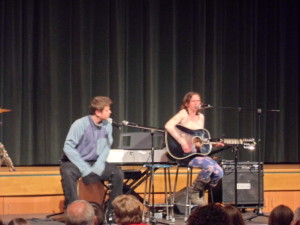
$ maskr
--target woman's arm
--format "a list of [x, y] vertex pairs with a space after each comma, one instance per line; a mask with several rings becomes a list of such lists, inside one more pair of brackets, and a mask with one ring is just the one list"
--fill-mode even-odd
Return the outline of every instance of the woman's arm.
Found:
[[176, 127], [176, 125], [180, 124], [181, 121], [188, 116], [187, 112], [185, 110], [181, 110], [176, 114], [165, 124], [165, 128], [168, 133], [180, 144], [182, 148], [185, 153], [189, 153], [191, 152], [191, 148], [190, 147], [184, 138], [180, 135], [180, 131]]

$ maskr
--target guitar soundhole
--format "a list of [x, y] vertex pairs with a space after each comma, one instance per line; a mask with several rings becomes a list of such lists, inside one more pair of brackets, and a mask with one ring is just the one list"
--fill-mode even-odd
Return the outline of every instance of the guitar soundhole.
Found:
[[195, 147], [197, 153], [201, 153], [202, 143], [202, 141], [200, 137], [194, 137], [193, 140], [193, 144]]

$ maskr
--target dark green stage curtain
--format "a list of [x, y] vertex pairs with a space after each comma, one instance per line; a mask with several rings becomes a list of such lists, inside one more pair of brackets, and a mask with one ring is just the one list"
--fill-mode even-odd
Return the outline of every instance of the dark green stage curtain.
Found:
[[[204, 111], [206, 118], [206, 127], [214, 138], [254, 138], [259, 144], [255, 151], [238, 150], [239, 161], [262, 161], [268, 163], [296, 163], [300, 160], [299, 139], [299, 1], [279, 0], [227, 0], [221, 1], [211, 0], [64, 0], [0, 0], [0, 107], [14, 110], [10, 112], [0, 114], [0, 140], [5, 146], [15, 165], [55, 165], [59, 163], [65, 138], [72, 121], [88, 113], [87, 106], [94, 95], [108, 95], [113, 99], [112, 118], [116, 121], [128, 120], [147, 127], [163, 128], [166, 121], [178, 111], [184, 94], [191, 90], [200, 92], [205, 103], [211, 104], [213, 108]], [[233, 159], [233, 153], [229, 150], [218, 154], [223, 159]], [[116, 129], [114, 133], [114, 149], [118, 146], [120, 131]], [[130, 131], [141, 131], [136, 128]], [[123, 132], [131, 129], [124, 128]]]

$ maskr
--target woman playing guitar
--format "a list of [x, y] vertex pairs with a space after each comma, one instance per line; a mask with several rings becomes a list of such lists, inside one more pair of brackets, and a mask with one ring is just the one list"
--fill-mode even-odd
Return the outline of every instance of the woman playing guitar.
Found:
[[[184, 96], [180, 111], [176, 114], [166, 123], [165, 128], [167, 132], [171, 135], [180, 146], [183, 155], [188, 155], [195, 151], [197, 151], [197, 147], [201, 148], [202, 143], [197, 140], [189, 138], [190, 135], [184, 132], [177, 127], [183, 127], [188, 129], [186, 130], [204, 130], [204, 123], [205, 119], [204, 115], [199, 111], [202, 109], [199, 109], [202, 104], [200, 94], [196, 92], [189, 92]], [[205, 205], [204, 196], [204, 190], [209, 186], [213, 187], [217, 185], [218, 181], [223, 177], [223, 170], [216, 161], [209, 157], [204, 155], [202, 156], [194, 155], [194, 157], [184, 157], [184, 159], [178, 161], [180, 164], [184, 164], [193, 167], [201, 168], [201, 170], [193, 184], [189, 189], [189, 196], [193, 204], [200, 205]], [[221, 142], [216, 145], [223, 145]]]

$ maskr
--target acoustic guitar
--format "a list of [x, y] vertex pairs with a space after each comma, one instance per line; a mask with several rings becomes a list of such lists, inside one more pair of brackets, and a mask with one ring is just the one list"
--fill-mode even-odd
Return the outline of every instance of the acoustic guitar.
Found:
[[210, 154], [212, 150], [212, 145], [220, 142], [226, 145], [242, 145], [244, 149], [254, 150], [256, 144], [253, 138], [248, 139], [242, 138], [244, 139], [211, 139], [209, 131], [205, 129], [200, 129], [192, 130], [180, 125], [176, 125], [178, 134], [186, 140], [191, 149], [191, 153], [185, 153], [181, 146], [173, 136], [167, 132], [165, 132], [165, 141], [167, 150], [171, 157], [175, 159], [180, 160], [195, 156], [205, 156]]

